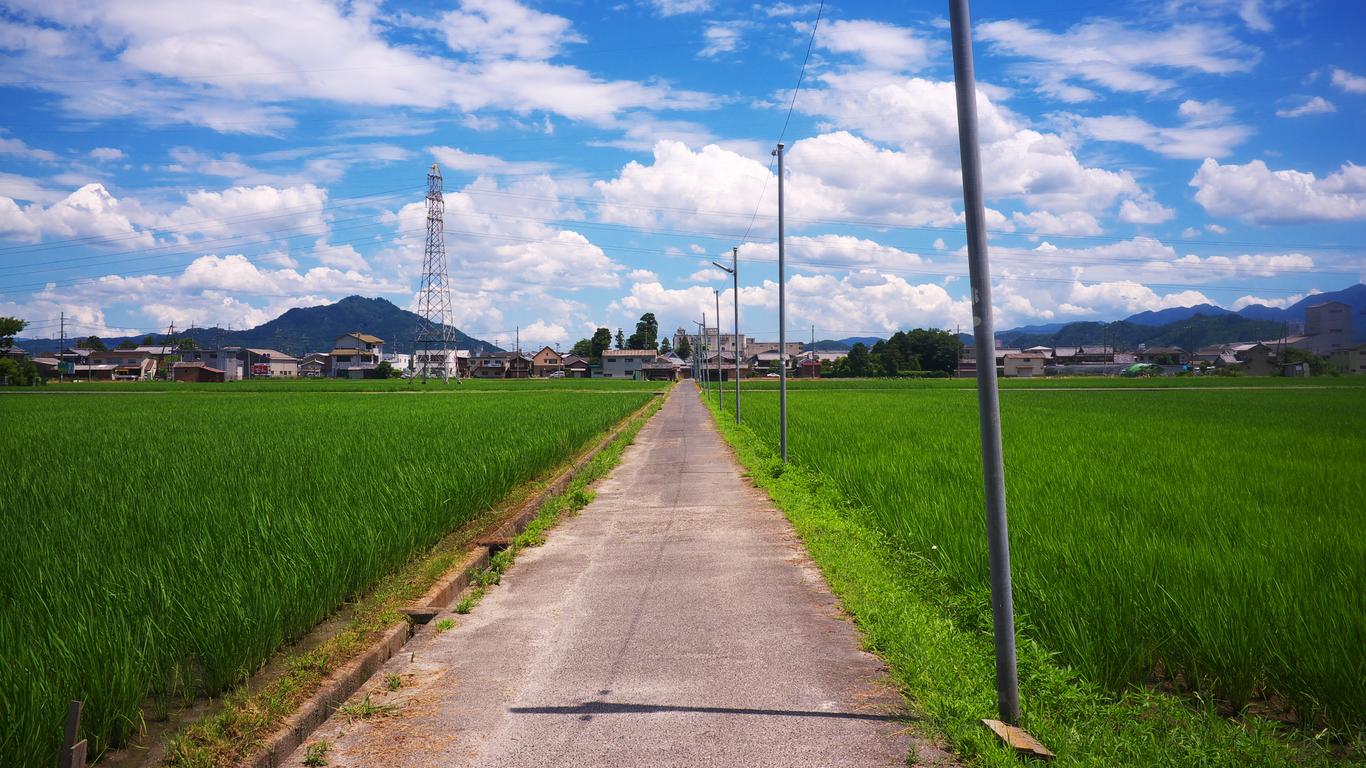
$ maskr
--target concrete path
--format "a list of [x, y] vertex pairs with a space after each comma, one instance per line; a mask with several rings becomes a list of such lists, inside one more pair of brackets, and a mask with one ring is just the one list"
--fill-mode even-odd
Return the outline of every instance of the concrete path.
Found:
[[[310, 741], [329, 741], [329, 766], [904, 766], [913, 742], [897, 718], [901, 701], [876, 658], [859, 650], [859, 639], [783, 517], [745, 479], [697, 398], [693, 383], [678, 386], [580, 515], [561, 522], [543, 547], [527, 549], [477, 608], [444, 634], [427, 628], [352, 699], [397, 706], [393, 715], [352, 720], [336, 714]], [[400, 675], [402, 688], [388, 692], [387, 675]], [[936, 759], [931, 749], [920, 746], [921, 758]], [[302, 748], [288, 764], [302, 764]]]

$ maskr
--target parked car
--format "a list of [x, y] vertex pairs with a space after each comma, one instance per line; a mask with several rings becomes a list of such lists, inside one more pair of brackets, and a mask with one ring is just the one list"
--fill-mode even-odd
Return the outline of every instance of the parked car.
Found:
[[550, 373], [548, 377], [551, 378], [566, 378], [566, 373], [562, 370], [558, 370]]
[[771, 372], [767, 374], [766, 373], [765, 378], [781, 378], [781, 375], [778, 373], [773, 373]]

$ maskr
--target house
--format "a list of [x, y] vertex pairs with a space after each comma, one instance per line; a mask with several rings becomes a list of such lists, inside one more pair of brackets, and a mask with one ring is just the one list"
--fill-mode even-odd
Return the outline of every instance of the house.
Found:
[[243, 350], [237, 347], [224, 347], [217, 349], [206, 349], [182, 350], [177, 353], [180, 358], [180, 362], [193, 363], [201, 363], [210, 368], [222, 371], [224, 376], [224, 381], [235, 381], [244, 378], [245, 368], [245, 359], [242, 354]]
[[382, 358], [384, 341], [378, 337], [360, 332], [352, 332], [338, 337], [331, 352], [333, 377], [364, 378], [374, 376], [373, 372]]
[[808, 353], [799, 360], [795, 373], [796, 377], [801, 378], [819, 378], [822, 366], [822, 361], [819, 357], [812, 353]]
[[239, 357], [244, 363], [243, 369], [249, 377], [284, 378], [298, 378], [300, 359], [274, 349], [262, 348], [243, 348], [239, 353]]
[[531, 375], [544, 378], [552, 373], [564, 370], [564, 356], [550, 347], [546, 346], [532, 356], [532, 364]]
[[[735, 377], [736, 360], [734, 355], [723, 352], [719, 354], [709, 351], [698, 356], [699, 364], [702, 366], [700, 380], [718, 380], [726, 381], [730, 380]], [[718, 358], [720, 369], [718, 377]]]
[[388, 362], [392, 368], [402, 371], [407, 371], [413, 369], [413, 355], [406, 353], [388, 352], [381, 355], [381, 362]]
[[1135, 355], [1137, 363], [1165, 365], [1185, 365], [1189, 360], [1189, 356], [1184, 349], [1174, 346], [1141, 347]]
[[605, 350], [602, 356], [603, 378], [631, 379], [640, 380], [644, 378], [642, 367], [648, 363], [654, 363], [658, 356], [654, 349], [648, 350]]
[[1354, 374], [1366, 374], [1366, 342], [1352, 347], [1339, 348], [1329, 356], [1329, 364], [1332, 369], [1341, 373]]
[[586, 359], [573, 355], [566, 355], [563, 359], [563, 368], [567, 378], [590, 378], [590, 363]]
[[779, 365], [785, 365], [788, 371], [792, 371], [792, 359], [790, 355], [786, 358], [777, 352], [775, 347], [773, 351], [760, 352], [750, 356], [748, 360], [749, 367], [753, 374], [762, 376], [771, 372], [777, 374]]
[[1049, 362], [1049, 356], [1039, 352], [1022, 351], [1003, 355], [1002, 376], [1007, 377], [1040, 377], [1045, 375], [1045, 369]]
[[495, 353], [484, 353], [471, 358], [470, 375], [476, 378], [529, 378], [531, 371], [532, 363], [531, 357], [519, 352], [499, 352]]
[[[146, 381], [155, 378], [158, 367], [158, 359], [155, 354], [148, 352], [141, 352], [135, 349], [94, 351], [89, 354], [83, 367], [92, 372], [90, 378], [104, 378], [117, 381]], [[99, 370], [100, 376], [92, 375]]]
[[459, 378], [461, 374], [459, 352], [455, 349], [429, 349], [416, 352], [410, 357], [412, 374], [417, 377], [445, 378]]
[[654, 361], [641, 364], [641, 379], [653, 381], [676, 381], [680, 376], [680, 369], [663, 357], [656, 357]]
[[1245, 373], [1254, 376], [1268, 376], [1279, 373], [1279, 368], [1276, 364], [1276, 355], [1272, 348], [1261, 343], [1234, 345], [1235, 357], [1242, 366]]
[[202, 362], [182, 362], [172, 363], [172, 375], [174, 380], [180, 382], [201, 383], [216, 382], [220, 383], [225, 381], [225, 372], [220, 369], [210, 367]]
[[1085, 345], [1073, 347], [1057, 347], [1052, 350], [1052, 362], [1061, 365], [1094, 364], [1112, 364], [1116, 362], [1114, 348], [1108, 345]]
[[331, 356], [326, 353], [314, 352], [305, 354], [300, 363], [299, 372], [300, 377], [315, 378], [320, 378], [329, 376], [331, 372]]

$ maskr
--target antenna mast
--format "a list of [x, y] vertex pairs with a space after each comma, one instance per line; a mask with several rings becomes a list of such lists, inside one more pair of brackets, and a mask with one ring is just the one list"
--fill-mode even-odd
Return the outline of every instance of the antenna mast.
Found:
[[[434, 162], [427, 173], [427, 239], [425, 248], [423, 274], [417, 298], [417, 313], [420, 317], [414, 336], [414, 367], [420, 366], [422, 378], [425, 384], [434, 351], [440, 352], [442, 381], [449, 381], [452, 359], [456, 350], [456, 341], [451, 324], [453, 317], [444, 240], [444, 203], [442, 178], [438, 165]], [[458, 358], [454, 365], [459, 378]]]

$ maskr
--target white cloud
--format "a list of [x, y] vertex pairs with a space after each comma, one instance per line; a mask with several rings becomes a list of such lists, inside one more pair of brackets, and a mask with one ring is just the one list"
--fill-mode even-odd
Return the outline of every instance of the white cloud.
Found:
[[1233, 110], [1217, 102], [1205, 102], [1186, 100], [1178, 107], [1178, 115], [1183, 121], [1183, 125], [1170, 127], [1156, 126], [1136, 116], [1109, 115], [1094, 117], [1083, 117], [1075, 115], [1060, 115], [1065, 120], [1071, 120], [1082, 134], [1097, 140], [1135, 144], [1167, 157], [1186, 159], [1197, 159], [1228, 156], [1233, 148], [1247, 139], [1252, 133], [1251, 128], [1231, 121]]
[[548, 172], [553, 166], [549, 163], [529, 161], [522, 162], [510, 161], [494, 156], [466, 152], [457, 148], [445, 146], [434, 146], [425, 148], [438, 162], [443, 170], [454, 170], [485, 174], [503, 175], [508, 174], [540, 174]]
[[658, 15], [665, 17], [687, 14], [698, 13], [709, 10], [712, 6], [711, 0], [647, 0], [648, 4], [653, 8]]
[[0, 197], [0, 236], [36, 242], [44, 238], [113, 238], [109, 242], [122, 247], [143, 247], [152, 245], [153, 241], [149, 233], [139, 230], [129, 216], [137, 214], [136, 210], [118, 200], [102, 184], [92, 183], [83, 186], [52, 205], [45, 207], [38, 203], [21, 207], [8, 197]]
[[1126, 200], [1120, 205], [1119, 216], [1121, 221], [1134, 224], [1159, 224], [1170, 220], [1175, 217], [1175, 210], [1162, 205], [1155, 199], [1142, 196], [1136, 199]]
[[1347, 93], [1358, 94], [1366, 94], [1366, 76], [1361, 76], [1337, 67], [1332, 69], [1331, 78], [1332, 84]]
[[568, 19], [534, 10], [512, 0], [462, 0], [459, 9], [447, 12], [440, 18], [440, 26], [450, 49], [480, 57], [502, 57], [532, 59], [547, 59], [556, 55], [565, 44], [585, 42], [574, 32]]
[[703, 33], [706, 44], [697, 54], [702, 57], [715, 57], [721, 54], [737, 51], [742, 41], [744, 30], [749, 26], [749, 22], [739, 21], [727, 21], [723, 22], [709, 22]]
[[[382, 33], [404, 24], [430, 32], [442, 22], [399, 14], [378, 24], [374, 3], [337, 4], [323, 0], [241, 0], [229, 6], [203, 6], [191, 12], [169, 0], [93, 0], [84, 4], [17, 0], [15, 11], [34, 23], [6, 23], [8, 46], [0, 50], [0, 84], [43, 89], [58, 94], [67, 110], [86, 118], [128, 118], [154, 125], [190, 123], [226, 132], [277, 133], [293, 125], [286, 103], [294, 99], [386, 108], [455, 109], [468, 113], [492, 109], [527, 114], [541, 111], [604, 124], [625, 110], [711, 106], [711, 96], [674, 90], [661, 81], [606, 80], [573, 66], [551, 64], [545, 59], [564, 44], [578, 40], [564, 19], [529, 9], [509, 0], [489, 0], [469, 4], [446, 20], [456, 35], [457, 58], [421, 54], [413, 45], [391, 43]], [[71, 70], [86, 73], [78, 82], [69, 78]]]
[[[726, 273], [713, 267], [704, 267], [687, 276], [680, 279], [680, 282], [691, 283], [716, 282], [724, 280], [730, 280], [730, 276]], [[633, 271], [631, 279], [636, 282], [637, 280]], [[656, 276], [653, 281], [659, 281]], [[639, 280], [643, 282], [649, 280]]]
[[877, 21], [863, 20], [833, 20], [822, 26], [816, 39], [818, 47], [831, 52], [856, 55], [872, 68], [896, 72], [915, 71], [929, 66], [944, 53], [946, 46], [942, 41], [918, 35], [914, 30]]
[[1260, 52], [1234, 38], [1221, 26], [1205, 24], [1178, 24], [1165, 29], [1141, 29], [1111, 20], [1086, 21], [1062, 33], [1049, 32], [1025, 20], [1002, 20], [976, 24], [976, 38], [990, 43], [992, 52], [1035, 60], [1017, 68], [1022, 75], [1036, 83], [1040, 91], [1073, 103], [1096, 98], [1091, 90], [1072, 81], [1078, 80], [1114, 91], [1155, 94], [1174, 90], [1176, 83], [1154, 73], [1159, 70], [1187, 70], [1208, 74], [1229, 74], [1248, 71], [1260, 60]]
[[1320, 96], [1315, 96], [1296, 107], [1277, 110], [1276, 115], [1283, 118], [1295, 118], [1336, 112], [1336, 106]]
[[1248, 306], [1259, 305], [1268, 307], [1284, 309], [1296, 303], [1309, 295], [1320, 293], [1316, 290], [1312, 290], [1304, 294], [1298, 294], [1274, 298], [1266, 298], [1253, 295], [1244, 295], [1235, 300], [1229, 308], [1236, 312]]
[[39, 149], [28, 146], [25, 142], [19, 139], [0, 136], [0, 156], [8, 156], [48, 163], [54, 163], [57, 159], [56, 154], [48, 150]]
[[[1064, 235], [1093, 235], [1103, 233], [1103, 228], [1093, 215], [1084, 211], [1073, 211], [1061, 214], [1056, 214], [1046, 211], [1033, 211], [1028, 213], [1016, 212], [1012, 215], [1012, 220], [1023, 229], [1043, 234]], [[1133, 205], [1132, 201], [1125, 200], [1124, 206]]]
[[1320, 180], [1311, 172], [1288, 170], [1271, 171], [1261, 159], [1242, 165], [1222, 165], [1212, 159], [1206, 159], [1189, 184], [1196, 188], [1195, 199], [1212, 215], [1234, 217], [1257, 224], [1292, 224], [1366, 219], [1366, 167], [1349, 163]]
[[120, 160], [125, 157], [125, 153], [117, 148], [105, 147], [98, 147], [91, 150], [88, 154], [95, 160], [101, 162], [110, 162]]
[[531, 345], [523, 347], [529, 349], [534, 348], [538, 349], [542, 346], [550, 346], [557, 349], [565, 345], [569, 340], [568, 329], [560, 324], [537, 320], [521, 330], [521, 337]]
[[[846, 235], [824, 234], [811, 237], [795, 236], [787, 238], [785, 256], [789, 263], [817, 272], [836, 270], [876, 268], [902, 268], [924, 264], [923, 260], [919, 255], [863, 238]], [[777, 242], [754, 243], [748, 242], [739, 247], [742, 270], [746, 262], [758, 261], [777, 263]]]

